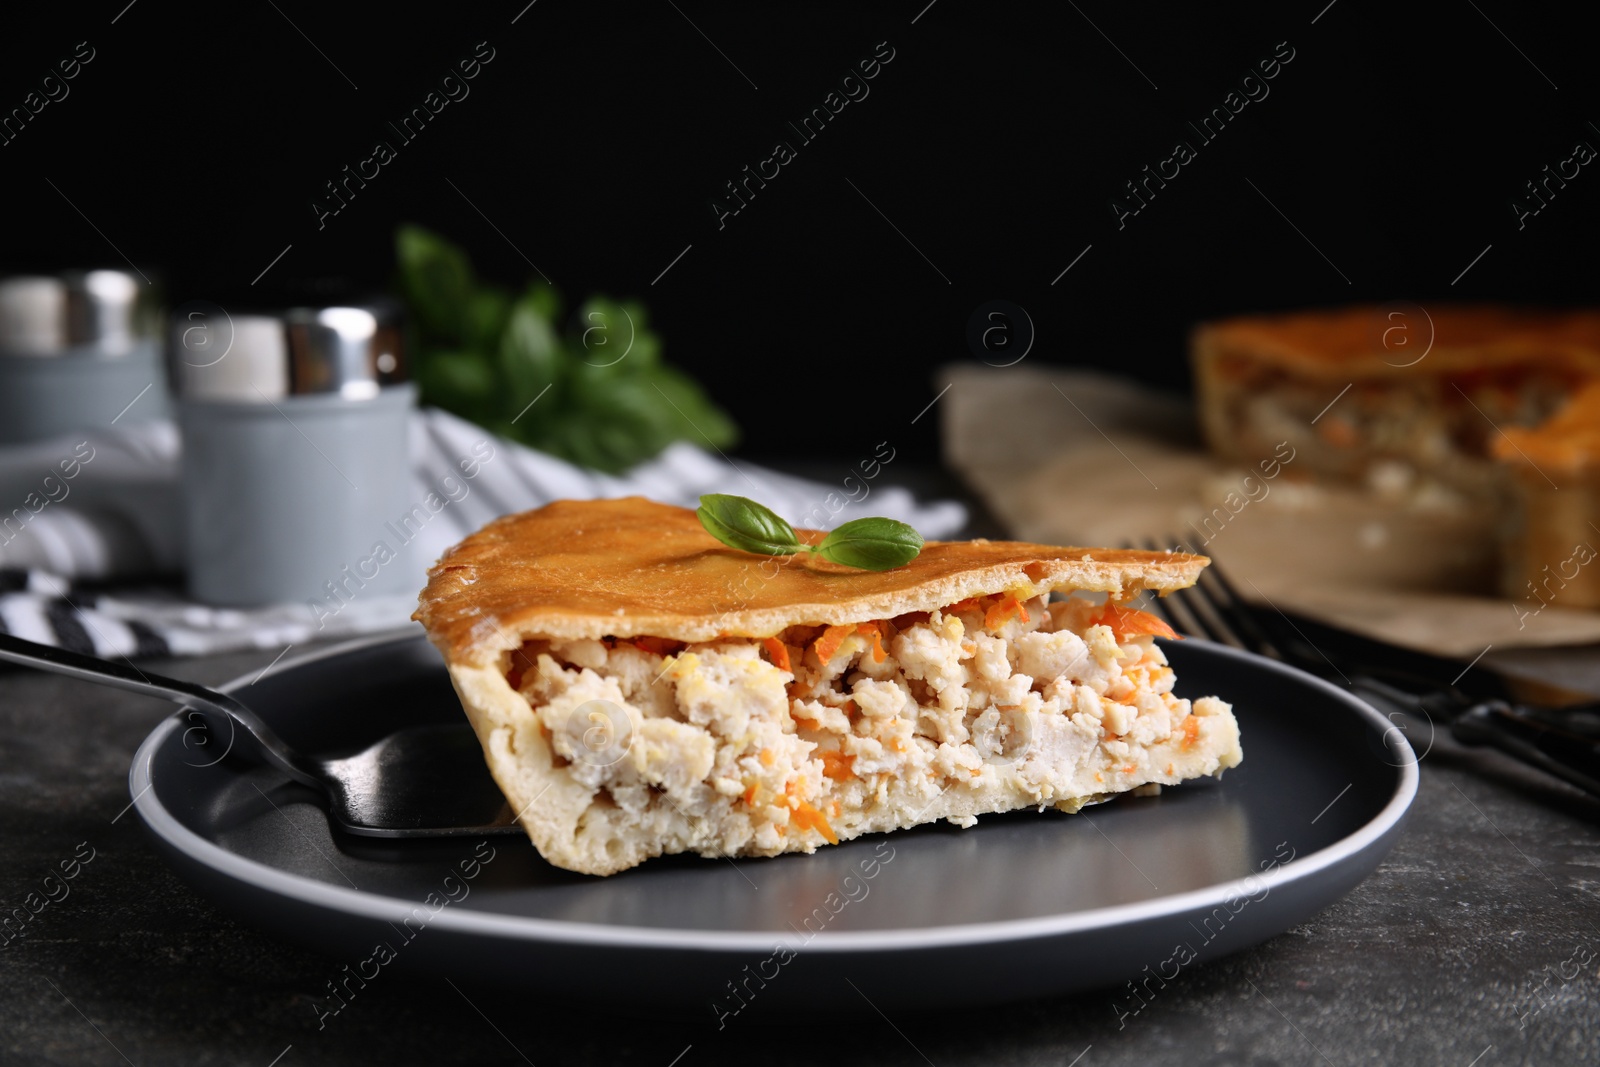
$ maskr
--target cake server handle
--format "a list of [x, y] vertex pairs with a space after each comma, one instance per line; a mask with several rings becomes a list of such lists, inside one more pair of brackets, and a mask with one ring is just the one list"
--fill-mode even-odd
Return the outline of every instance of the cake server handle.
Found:
[[[271, 765], [296, 781], [324, 792], [326, 787], [316, 764], [282, 740], [253, 711], [231, 696], [196, 683], [166, 677], [135, 666], [131, 661], [112, 661], [22, 639], [9, 634], [0, 634], [0, 661], [6, 661], [111, 687], [163, 698], [190, 709], [204, 735], [197, 744], [219, 746], [223, 751], [214, 757], [207, 753], [208, 765], [231, 755], [254, 763]], [[184, 747], [191, 747], [187, 730], [184, 739]]]
[[1558, 777], [1595, 796], [1600, 796], [1600, 741], [1564, 730], [1538, 719], [1519, 714], [1513, 707], [1501, 701], [1484, 701], [1467, 710], [1451, 722], [1451, 733], [1457, 740], [1473, 745], [1488, 745]]

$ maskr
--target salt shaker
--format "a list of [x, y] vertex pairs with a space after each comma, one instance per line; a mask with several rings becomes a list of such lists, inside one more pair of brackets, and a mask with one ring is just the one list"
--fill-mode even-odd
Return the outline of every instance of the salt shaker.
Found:
[[417, 578], [392, 550], [374, 551], [386, 538], [386, 521], [405, 513], [410, 483], [408, 432], [417, 392], [407, 379], [398, 309], [383, 305], [296, 307], [268, 314], [233, 314], [213, 305], [187, 305], [173, 320], [169, 360], [182, 435], [188, 593], [200, 602], [247, 607], [299, 600], [324, 615], [362, 598], [413, 591]]
[[0, 444], [38, 440], [80, 431], [167, 417], [170, 413], [159, 338], [159, 310], [149, 282], [121, 270], [85, 270], [50, 276], [19, 276], [0, 279]]

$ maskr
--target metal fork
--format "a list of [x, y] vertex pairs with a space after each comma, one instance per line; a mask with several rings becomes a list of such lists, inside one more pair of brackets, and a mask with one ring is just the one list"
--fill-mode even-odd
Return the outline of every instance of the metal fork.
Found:
[[[1289, 617], [1277, 612], [1300, 640], [1274, 642], [1214, 560], [1192, 587], [1149, 599], [1154, 609], [1176, 630], [1270, 658], [1349, 687], [1369, 702], [1393, 714], [1422, 715], [1431, 726], [1436, 717], [1448, 722], [1453, 738], [1467, 745], [1488, 745], [1600, 797], [1600, 740], [1568, 730], [1561, 722], [1562, 710], [1472, 697], [1451, 685], [1441, 686], [1431, 680], [1390, 671], [1386, 679], [1367, 666], [1342, 656], [1333, 659], [1311, 641]], [[1162, 547], [1147, 541], [1142, 547], [1160, 552]], [[1186, 551], [1194, 551], [1180, 540], [1173, 543]]]
[[[1195, 585], [1164, 597], [1149, 598], [1156, 611], [1179, 632], [1208, 639], [1283, 662], [1288, 660], [1257, 623], [1254, 616], [1240, 609], [1244, 601], [1213, 561], [1201, 573]], [[1162, 547], [1150, 540], [1139, 547], [1154, 551], [1164, 551]], [[1179, 541], [1176, 546], [1187, 552], [1195, 552], [1187, 543]]]

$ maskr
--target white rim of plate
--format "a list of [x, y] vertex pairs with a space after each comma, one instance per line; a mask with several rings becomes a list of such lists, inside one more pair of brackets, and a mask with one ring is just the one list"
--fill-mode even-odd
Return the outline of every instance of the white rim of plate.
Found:
[[[805, 942], [805, 952], [840, 953], [887, 950], [911, 950], [1039, 939], [1143, 923], [1205, 909], [1309, 879], [1360, 854], [1399, 826], [1416, 795], [1420, 776], [1414, 750], [1376, 709], [1328, 682], [1266, 658], [1208, 642], [1198, 642], [1210, 654], [1236, 659], [1254, 668], [1292, 676], [1298, 682], [1318, 688], [1400, 746], [1409, 758], [1398, 765], [1399, 781], [1386, 806], [1357, 831], [1324, 848], [1263, 873], [1143, 901], [1051, 916], [884, 931], [820, 931]], [[316, 881], [235, 854], [189, 830], [166, 809], [157, 795], [151, 773], [153, 757], [181, 721], [169, 715], [149, 734], [134, 756], [128, 781], [135, 809], [148, 828], [169, 845], [219, 875], [309, 906], [384, 923], [400, 922], [421, 903]], [[531, 942], [682, 951], [765, 952], [783, 933], [608, 925], [448, 909], [433, 914], [428, 925], [463, 934]], [[424, 640], [419, 634], [400, 634], [362, 638], [299, 656], [279, 664], [278, 671], [387, 644]], [[253, 680], [248, 673], [218, 687], [230, 694]]]

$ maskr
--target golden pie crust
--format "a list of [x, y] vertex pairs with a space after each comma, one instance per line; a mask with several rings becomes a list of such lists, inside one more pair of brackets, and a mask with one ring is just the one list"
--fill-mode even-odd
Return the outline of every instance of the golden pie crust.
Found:
[[[694, 511], [635, 496], [608, 500], [565, 500], [497, 519], [449, 550], [431, 569], [415, 617], [450, 661], [487, 664], [528, 637], [583, 638], [650, 636], [692, 642], [724, 636], [768, 637], [791, 625], [863, 622], [942, 607], [969, 597], [1007, 591], [1098, 591], [1122, 600], [1142, 590], [1164, 591], [1191, 586], [1208, 560], [1186, 553], [1050, 546], [1012, 541], [929, 542], [911, 564], [881, 572], [858, 570], [809, 557], [763, 557], [724, 546], [703, 529]], [[826, 534], [802, 529], [797, 535], [814, 545]]]

